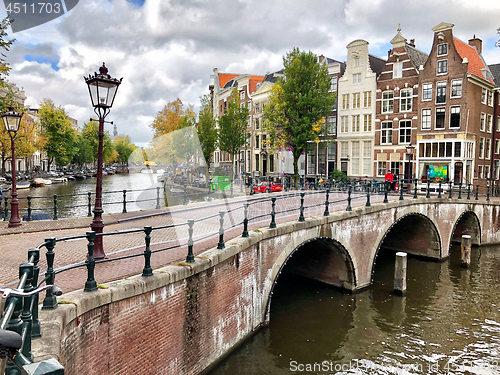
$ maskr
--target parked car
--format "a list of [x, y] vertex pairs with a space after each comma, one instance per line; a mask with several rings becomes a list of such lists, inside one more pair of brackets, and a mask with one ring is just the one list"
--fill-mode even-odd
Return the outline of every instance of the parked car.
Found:
[[[269, 182], [262, 182], [258, 184], [253, 186], [253, 190], [256, 192], [268, 193], [269, 191]], [[281, 184], [276, 182], [271, 182], [271, 192], [275, 192], [284, 190]]]

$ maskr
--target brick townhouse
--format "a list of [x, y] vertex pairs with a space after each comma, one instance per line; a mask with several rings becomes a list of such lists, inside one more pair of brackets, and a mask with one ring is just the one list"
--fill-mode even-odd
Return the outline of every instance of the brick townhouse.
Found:
[[495, 182], [496, 185], [498, 185], [500, 178], [500, 63], [498, 64], [489, 65], [489, 68], [493, 76], [496, 85], [494, 97], [494, 115], [493, 122], [494, 120], [493, 133], [493, 145], [492, 166], [491, 164], [492, 172], [492, 178]]
[[407, 43], [407, 39], [400, 34], [402, 29], [398, 28], [397, 35], [390, 41], [393, 47], [388, 53], [388, 58], [384, 68], [377, 80], [374, 161], [374, 169], [376, 177], [383, 177], [390, 169], [393, 174], [405, 179], [414, 178], [415, 166], [415, 159], [414, 155], [419, 123], [418, 117], [419, 70], [426, 62], [428, 55], [416, 49], [414, 39]]
[[434, 35], [432, 48], [426, 62], [420, 71], [419, 78], [419, 97], [418, 104], [420, 116], [420, 122], [417, 134], [417, 177], [423, 179], [424, 184], [429, 180], [434, 186], [440, 181], [486, 186], [491, 173], [494, 105], [493, 100], [495, 85], [491, 73], [482, 56], [482, 41], [474, 37], [466, 43], [453, 36], [453, 24], [442, 22], [433, 29]]

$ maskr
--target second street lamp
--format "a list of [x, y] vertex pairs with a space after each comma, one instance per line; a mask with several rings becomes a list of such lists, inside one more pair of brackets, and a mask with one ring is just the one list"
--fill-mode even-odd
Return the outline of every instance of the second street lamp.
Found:
[[8, 133], [11, 139], [11, 168], [12, 178], [11, 201], [11, 216], [9, 222], [8, 227], [16, 227], [21, 226], [21, 221], [19, 215], [19, 202], [17, 197], [16, 180], [15, 150], [15, 138], [19, 129], [20, 124], [23, 114], [16, 112], [12, 106], [9, 107], [9, 111], [1, 115], [5, 126]]
[[[102, 177], [103, 155], [104, 123], [106, 118], [113, 104], [118, 87], [121, 83], [122, 79], [117, 79], [113, 78], [108, 74], [108, 70], [103, 62], [103, 66], [99, 68], [99, 72], [84, 78], [88, 86], [91, 99], [95, 114], [99, 117], [99, 129], [98, 136], [99, 140], [98, 151], [98, 167], [97, 172], [96, 195], [94, 209], [94, 217], [91, 226], [92, 230], [98, 234], [103, 233], [104, 224], [102, 218], [103, 209], [102, 208]], [[96, 236], [94, 243], [94, 259], [101, 259], [105, 258], [105, 254], [103, 248], [102, 236]]]

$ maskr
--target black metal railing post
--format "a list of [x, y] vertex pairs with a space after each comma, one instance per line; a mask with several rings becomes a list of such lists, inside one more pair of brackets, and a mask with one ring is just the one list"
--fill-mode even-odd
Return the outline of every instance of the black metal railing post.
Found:
[[276, 198], [274, 197], [271, 198], [272, 204], [271, 219], [270, 228], [276, 228], [275, 215], [276, 215], [275, 208]]
[[[389, 183], [390, 183], [389, 181], [385, 181], [384, 187], [385, 185], [384, 194], [384, 198], [383, 203], [388, 203], [389, 201], [388, 202], [388, 197]], [[350, 194], [349, 197], [350, 199]]]
[[[54, 285], [55, 281], [54, 262], [55, 257], [54, 248], [57, 240], [53, 237], [45, 239], [45, 246], [47, 250], [46, 257], [47, 266], [47, 270], [45, 276], [47, 285]], [[42, 309], [47, 310], [53, 310], [57, 308], [57, 301], [56, 297], [53, 293], [51, 288], [46, 290], [46, 295], [43, 302]]]
[[471, 198], [471, 186], [470, 182], [467, 186], [467, 200], [470, 200]]
[[212, 188], [210, 180], [208, 180], [208, 201], [210, 202], [212, 200], [211, 196], [211, 192]]
[[404, 179], [400, 180], [399, 188], [400, 192], [400, 196], [399, 199], [400, 201], [404, 200], [403, 192], [404, 190], [403, 186], [404, 184], [404, 180], [402, 180]]
[[[32, 326], [32, 315], [31, 310], [32, 302], [32, 295], [27, 297], [23, 297], [23, 307], [21, 316], [22, 324], [23, 339], [21, 351], [24, 356], [32, 361], [33, 360], [33, 356], [31, 352]], [[32, 283], [33, 278], [34, 274], [34, 267], [33, 263], [24, 263], [19, 266], [19, 279], [25, 278], [24, 292], [28, 293], [34, 289]]]
[[193, 250], [193, 243], [194, 245], [193, 238], [193, 232], [194, 220], [189, 218], [188, 223], [188, 253], [186, 258], [186, 262], [189, 263], [193, 263], [195, 262]]
[[144, 227], [145, 239], [145, 249], [144, 251], [145, 265], [143, 269], [142, 276], [145, 277], [153, 276], [153, 272], [151, 266], [151, 248], [150, 250], [151, 233], [153, 228], [150, 226], [146, 226]]
[[87, 216], [90, 217], [92, 216], [91, 207], [91, 192], [86, 193], [88, 194], [88, 211]]
[[156, 209], [160, 209], [161, 208], [160, 203], [160, 187], [157, 187], [156, 190], [157, 190], [156, 205]]
[[346, 211], [352, 211], [351, 202], [351, 196], [352, 186], [350, 186], [348, 187], [348, 191], [347, 206]]
[[441, 188], [442, 184], [440, 180], [438, 187], [438, 198], [441, 199], [442, 197], [442, 190]]
[[329, 186], [326, 190], [326, 194], [325, 207], [324, 216], [329, 216], [329, 194], [330, 190]]
[[225, 212], [223, 211], [219, 211], [220, 221], [219, 238], [219, 242], [217, 248], [217, 249], [221, 250], [225, 248], [224, 239], [224, 216]]
[[370, 207], [371, 206], [370, 197], [370, 190], [368, 187], [367, 192], [367, 199], [365, 207], [366, 205], [366, 207]]
[[427, 191], [426, 198], [430, 198], [430, 180], [428, 177], [427, 184]]
[[414, 194], [413, 198], [416, 199], [418, 198], [417, 191], [418, 178], [416, 178], [415, 181], [414, 190]]
[[479, 186], [479, 184], [476, 185], [475, 200], [478, 200]]
[[448, 198], [451, 199], [452, 199], [452, 183], [453, 182], [449, 181], [449, 194]]
[[125, 189], [122, 191], [123, 195], [123, 206], [122, 213], [127, 213], [127, 209], [126, 204], [127, 206], [126, 196], [127, 192]]
[[304, 222], [305, 221], [304, 212], [304, 201], [305, 193], [303, 192], [301, 193], [300, 194], [300, 212], [298, 221], [300, 222]]
[[462, 182], [460, 182], [459, 185], [459, 192], [458, 199], [462, 199]]
[[93, 255], [94, 251], [94, 241], [96, 237], [96, 231], [89, 231], [85, 234], [88, 241], [87, 247], [88, 251], [88, 256], [86, 261], [87, 267], [87, 280], [85, 284], [84, 291], [89, 292], [98, 291], [96, 280], [95, 282], [94, 276], [95, 264], [95, 260]]
[[244, 215], [243, 226], [243, 230], [242, 237], [249, 237], [248, 228], [248, 209], [249, 205], [250, 204], [246, 203], [244, 205]]
[[32, 197], [30, 196], [27, 197], [28, 209], [28, 215], [26, 221], [31, 221], [32, 219], [32, 210], [31, 205]]
[[[31, 302], [32, 320], [32, 338], [37, 338], [41, 337], [41, 333], [40, 324], [38, 317], [38, 309], [39, 295], [35, 294], [32, 298]], [[37, 286], [40, 270], [38, 263], [40, 259], [40, 250], [37, 248], [33, 248], [28, 251], [28, 260], [34, 265], [33, 269], [33, 273], [32, 286], [34, 290]]]
[[53, 220], [57, 220], [58, 219], [57, 212], [57, 194], [54, 194], [53, 196], [53, 200], [54, 204], [53, 209], [54, 214], [53, 216]]
[[487, 187], [487, 196], [486, 201], [490, 202], [488, 201], [490, 201], [490, 185], [488, 182]]
[[8, 219], [8, 199], [10, 199], [6, 196], [5, 195], [4, 204], [4, 221], [7, 221]]

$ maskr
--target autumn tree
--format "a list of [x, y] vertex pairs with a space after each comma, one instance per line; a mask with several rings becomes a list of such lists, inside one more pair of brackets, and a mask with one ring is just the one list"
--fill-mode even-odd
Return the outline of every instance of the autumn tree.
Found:
[[46, 141], [44, 148], [47, 154], [48, 160], [48, 170], [54, 161], [58, 165], [66, 165], [70, 163], [74, 154], [78, 152], [78, 148], [76, 143], [77, 137], [77, 132], [72, 126], [71, 122], [66, 114], [64, 107], [60, 106], [56, 107], [52, 100], [48, 99], [44, 99], [40, 104], [39, 111], [41, 134]]
[[202, 152], [207, 165], [207, 171], [206, 175], [208, 176], [208, 172], [211, 158], [217, 146], [218, 134], [215, 120], [212, 111], [212, 104], [209, 95], [205, 95], [200, 98], [201, 102], [201, 109], [200, 109], [197, 127], [197, 132]]
[[249, 118], [248, 105], [240, 106], [240, 99], [237, 88], [233, 88], [230, 99], [228, 102], [227, 109], [224, 114], [219, 119], [218, 145], [220, 150], [226, 152], [230, 155], [232, 168], [231, 177], [232, 179], [234, 176], [234, 156], [238, 154], [241, 147], [245, 145], [249, 136], [247, 131]]
[[195, 115], [192, 104], [186, 107], [185, 109], [182, 100], [178, 99], [168, 103], [164, 108], [164, 109], [158, 112], [153, 122], [150, 126], [154, 132], [153, 138], [157, 138], [163, 135], [184, 127], [183, 122], [183, 118], [188, 117], [194, 117]]
[[331, 110], [335, 101], [335, 96], [329, 92], [331, 82], [326, 65], [319, 63], [316, 56], [311, 52], [306, 53], [296, 48], [283, 57], [284, 67], [284, 78], [279, 78], [271, 90], [269, 98], [269, 103], [265, 108], [265, 127], [269, 135], [268, 142], [271, 147], [278, 148], [283, 148], [292, 152], [295, 178], [295, 185], [297, 185], [298, 177], [298, 161], [301, 155], [307, 151], [311, 141], [315, 140], [323, 130], [324, 118]]

